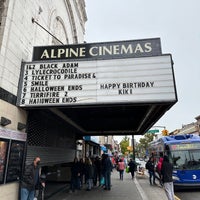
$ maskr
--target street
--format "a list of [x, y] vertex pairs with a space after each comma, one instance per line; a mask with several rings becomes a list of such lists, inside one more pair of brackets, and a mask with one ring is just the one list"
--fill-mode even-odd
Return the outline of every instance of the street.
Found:
[[184, 189], [176, 191], [175, 192], [176, 195], [179, 199], [184, 200], [195, 200], [199, 199], [200, 195], [200, 188], [196, 189]]

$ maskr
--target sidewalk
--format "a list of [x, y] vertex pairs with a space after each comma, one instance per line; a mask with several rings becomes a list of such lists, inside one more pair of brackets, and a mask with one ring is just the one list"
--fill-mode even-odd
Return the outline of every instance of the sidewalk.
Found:
[[95, 199], [96, 200], [128, 200], [132, 199], [137, 200], [167, 200], [164, 190], [161, 187], [157, 186], [151, 186], [149, 183], [148, 178], [145, 174], [145, 176], [138, 176], [138, 174], [134, 180], [131, 179], [131, 175], [126, 173], [124, 173], [124, 180], [119, 180], [119, 175], [117, 171], [113, 171], [111, 176], [112, 178], [111, 177], [112, 186], [110, 191], [105, 190], [104, 191], [102, 187], [95, 187], [90, 191], [86, 191], [85, 189], [85, 185], [82, 190], [74, 192], [75, 193], [69, 193], [69, 188], [65, 188], [63, 191], [58, 193], [52, 197], [47, 200], [81, 200], [79, 199], [86, 200], [91, 199], [91, 200]]
[[[141, 192], [140, 190], [140, 193], [142, 196], [144, 192], [143, 200], [167, 200], [167, 199], [164, 189], [159, 186], [159, 184], [156, 186], [151, 186], [149, 183], [149, 177], [146, 175], [143, 176], [137, 175], [136, 178], [137, 181], [135, 182], [138, 182], [139, 185], [138, 188], [139, 191], [141, 186], [142, 190]], [[137, 184], [136, 185], [137, 187]]]

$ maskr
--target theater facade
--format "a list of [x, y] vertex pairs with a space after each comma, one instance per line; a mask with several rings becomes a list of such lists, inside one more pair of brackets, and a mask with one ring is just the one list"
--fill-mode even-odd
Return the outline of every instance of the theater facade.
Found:
[[[35, 156], [40, 156], [43, 170], [60, 172], [56, 176], [52, 175], [49, 179], [59, 181], [61, 176], [65, 180], [69, 179], [68, 169], [70, 163], [76, 155], [78, 141], [91, 136], [116, 135], [142, 135], [149, 129], [178, 101], [176, 89], [172, 54], [162, 54], [160, 38], [151, 38], [135, 40], [115, 41], [96, 43], [90, 43], [84, 42], [85, 26], [87, 19], [85, 8], [85, 1], [79, 1], [68, 0], [56, 2], [42, 1], [36, 1], [34, 5], [30, 2], [24, 2], [5, 0], [0, 18], [1, 22], [0, 53], [0, 144], [1, 155], [0, 174], [1, 198], [18, 199], [19, 181], [25, 164], [31, 163]], [[98, 145], [94, 144], [96, 151], [98, 153]], [[91, 140], [87, 143], [91, 146]]]

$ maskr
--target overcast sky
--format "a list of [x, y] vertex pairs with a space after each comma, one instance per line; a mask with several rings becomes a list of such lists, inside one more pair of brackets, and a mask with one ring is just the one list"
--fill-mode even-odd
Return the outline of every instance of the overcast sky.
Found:
[[86, 9], [88, 20], [86, 23], [86, 35], [85, 40], [87, 43], [96, 42], [102, 42], [139, 39], [154, 38], [159, 37], [161, 40], [162, 53], [171, 53], [174, 63], [174, 68], [177, 92], [178, 96], [178, 102], [154, 125], [165, 126], [170, 131], [180, 128], [184, 125], [189, 123], [196, 122], [195, 118], [200, 114], [200, 0], [170, 0], [166, 1], [158, 0], [85, 0], [86, 4]]

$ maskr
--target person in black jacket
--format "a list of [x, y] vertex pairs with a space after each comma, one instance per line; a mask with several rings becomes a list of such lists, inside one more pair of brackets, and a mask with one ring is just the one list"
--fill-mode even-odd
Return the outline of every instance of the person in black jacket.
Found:
[[161, 176], [164, 186], [164, 187], [168, 200], [175, 200], [174, 195], [174, 189], [172, 176], [173, 170], [173, 166], [169, 161], [169, 160], [168, 156], [165, 155], [163, 159], [163, 161], [161, 169]]
[[94, 186], [96, 186], [98, 181], [100, 187], [101, 183], [100, 185], [101, 175], [101, 161], [99, 157], [100, 156], [96, 156], [94, 162], [95, 169], [94, 178]]
[[109, 154], [102, 154], [102, 175], [105, 179], [105, 186], [104, 190], [111, 190], [111, 172], [113, 168], [113, 166], [109, 156], [107, 155]]
[[[39, 168], [40, 161], [40, 157], [35, 157], [32, 164], [26, 166], [25, 169], [24, 174], [22, 178], [21, 185], [20, 194], [21, 200], [33, 200], [35, 195], [35, 192], [36, 186], [37, 188], [40, 183], [40, 166]], [[41, 184], [44, 188], [45, 187], [45, 183], [43, 182], [41, 182]]]
[[153, 184], [156, 185], [155, 178], [156, 180], [155, 171], [154, 157], [149, 157], [151, 158], [147, 161], [146, 165], [146, 169], [148, 169], [149, 175], [149, 180], [151, 186], [152, 184], [152, 177], [153, 179]]
[[79, 191], [80, 187], [80, 178], [81, 170], [79, 162], [77, 157], [75, 157], [71, 167], [71, 174], [70, 189], [70, 193], [72, 192], [76, 192], [75, 191], [77, 188]]
[[134, 159], [130, 159], [130, 162], [128, 163], [129, 169], [130, 174], [131, 172], [132, 180], [134, 177], [134, 173], [136, 169], [137, 165], [134, 160], [133, 162], [133, 160]]
[[83, 159], [84, 158], [80, 158], [79, 162], [80, 176], [80, 188], [82, 188], [84, 183], [86, 182], [84, 182], [85, 180], [84, 181], [85, 176], [84, 178], [85, 174], [85, 163]]

